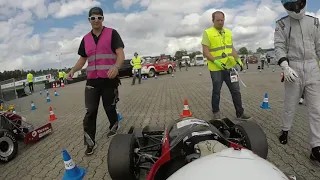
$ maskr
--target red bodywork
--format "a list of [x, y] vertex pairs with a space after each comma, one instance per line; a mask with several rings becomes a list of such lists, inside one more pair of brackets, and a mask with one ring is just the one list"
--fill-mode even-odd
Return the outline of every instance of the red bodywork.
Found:
[[[166, 129], [164, 134], [165, 134], [162, 145], [162, 154], [160, 158], [154, 163], [150, 171], [149, 172], [147, 177], [146, 180], [154, 180], [156, 174], [162, 165], [163, 165], [169, 161], [170, 161], [171, 157], [170, 152], [171, 148], [170, 150], [169, 134], [167, 129]], [[235, 149], [244, 149], [244, 147], [235, 143], [228, 141], [229, 143], [229, 147], [231, 147]]]
[[9, 112], [0, 112], [0, 115], [3, 116], [8, 119], [13, 126], [14, 126], [16, 130], [20, 131], [24, 131], [21, 129], [25, 128], [31, 131], [25, 134], [24, 135], [24, 143], [27, 144], [31, 144], [38, 141], [49, 134], [53, 131], [51, 123], [49, 123], [36, 129], [33, 129], [33, 126], [30, 124], [22, 120], [22, 118], [20, 115]]
[[39, 128], [29, 132], [25, 135], [24, 139], [24, 143], [27, 144], [31, 144], [36, 142], [43, 138], [49, 134], [51, 134], [53, 129], [52, 130], [52, 126], [51, 123], [49, 123]]

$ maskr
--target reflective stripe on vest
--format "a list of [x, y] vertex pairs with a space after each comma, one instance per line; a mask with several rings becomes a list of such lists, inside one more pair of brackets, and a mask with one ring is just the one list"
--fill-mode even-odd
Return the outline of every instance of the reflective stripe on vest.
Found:
[[87, 73], [87, 79], [109, 78], [108, 77], [108, 71], [115, 65], [117, 56], [116, 55], [112, 50], [111, 48], [112, 34], [113, 29], [105, 27], [104, 27], [99, 37], [99, 40], [97, 44], [95, 42], [93, 36], [91, 32], [87, 33], [84, 38], [85, 50], [88, 57], [87, 59], [88, 63], [88, 65], [86, 69]]
[[133, 64], [133, 68], [136, 69], [141, 69], [142, 68], [141, 64], [141, 60], [140, 56], [137, 56], [137, 58], [133, 57], [135, 58], [132, 58]]
[[[213, 27], [206, 30], [205, 31], [207, 34], [208, 38], [210, 42], [210, 46], [209, 48], [210, 52], [214, 59], [219, 61], [225, 64], [227, 69], [230, 69], [236, 65], [236, 62], [232, 56], [233, 44], [232, 39], [232, 35], [231, 31], [225, 28], [223, 28], [224, 33], [223, 34], [225, 35], [222, 35]], [[208, 69], [211, 71], [220, 71], [221, 69], [211, 61], [207, 61], [208, 63]], [[223, 54], [227, 55], [225, 56], [227, 57], [223, 57]]]

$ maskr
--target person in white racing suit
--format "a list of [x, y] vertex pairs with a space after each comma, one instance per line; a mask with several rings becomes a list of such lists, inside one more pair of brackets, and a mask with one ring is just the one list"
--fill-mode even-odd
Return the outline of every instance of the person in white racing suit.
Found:
[[281, 144], [286, 144], [288, 140], [288, 133], [291, 128], [297, 104], [303, 92], [306, 100], [306, 105], [308, 109], [308, 117], [311, 134], [309, 140], [311, 148], [312, 148], [310, 158], [319, 162], [320, 162], [320, 69], [318, 65], [318, 59], [320, 56], [320, 34], [319, 19], [305, 14], [306, 10], [306, 0], [281, 0], [282, 3], [288, 14], [276, 22], [276, 27], [274, 37], [275, 54], [278, 61], [278, 65], [282, 67], [284, 74], [285, 97], [284, 98], [284, 113], [281, 127], [282, 131], [279, 140]]

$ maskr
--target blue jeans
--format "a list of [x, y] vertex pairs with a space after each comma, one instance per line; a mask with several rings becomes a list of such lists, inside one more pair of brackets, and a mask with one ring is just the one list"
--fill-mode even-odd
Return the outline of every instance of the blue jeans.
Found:
[[219, 112], [220, 110], [219, 106], [220, 102], [220, 98], [221, 90], [223, 82], [225, 82], [231, 94], [234, 106], [236, 111], [236, 116], [240, 118], [243, 114], [244, 110], [242, 106], [242, 102], [241, 97], [239, 82], [237, 82], [231, 83], [230, 75], [230, 71], [228, 70], [223, 70], [221, 71], [210, 71], [210, 73], [212, 81], [213, 88], [212, 93], [212, 112], [215, 113]]

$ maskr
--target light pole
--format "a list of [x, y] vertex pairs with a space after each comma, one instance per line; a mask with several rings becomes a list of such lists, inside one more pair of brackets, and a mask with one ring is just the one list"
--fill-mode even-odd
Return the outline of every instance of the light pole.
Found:
[[58, 60], [60, 68], [61, 70], [61, 61], [60, 56], [63, 54], [61, 53], [55, 55], [58, 56]]

